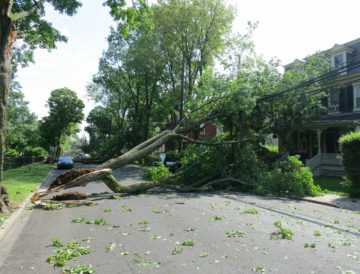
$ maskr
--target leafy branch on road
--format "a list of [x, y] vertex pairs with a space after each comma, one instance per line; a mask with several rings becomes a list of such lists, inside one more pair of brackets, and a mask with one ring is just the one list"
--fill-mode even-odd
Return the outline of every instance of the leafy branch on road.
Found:
[[[66, 262], [74, 258], [78, 257], [82, 255], [86, 255], [91, 253], [90, 247], [88, 246], [85, 247], [80, 245], [80, 243], [75, 241], [71, 241], [67, 243], [67, 244], [64, 249], [59, 248], [53, 251], [55, 253], [54, 255], [47, 258], [47, 262], [54, 264], [54, 267], [58, 266], [61, 267], [65, 266]], [[59, 239], [52, 239], [54, 245], [58, 247], [62, 247], [63, 245], [60, 241]]]

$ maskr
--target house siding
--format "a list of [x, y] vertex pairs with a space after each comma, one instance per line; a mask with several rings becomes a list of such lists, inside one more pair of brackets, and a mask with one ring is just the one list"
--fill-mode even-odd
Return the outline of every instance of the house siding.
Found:
[[[350, 49], [351, 48], [355, 50], [348, 56], [349, 58], [349, 62], [348, 62], [351, 66], [352, 61], [359, 61], [360, 57], [360, 43], [356, 43], [356, 44], [349, 45]], [[357, 67], [348, 71], [348, 74], [352, 74], [359, 73], [360, 71], [360, 66], [358, 67]]]

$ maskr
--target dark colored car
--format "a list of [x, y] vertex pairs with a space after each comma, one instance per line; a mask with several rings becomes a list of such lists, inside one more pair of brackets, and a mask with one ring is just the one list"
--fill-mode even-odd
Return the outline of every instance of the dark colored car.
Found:
[[58, 160], [57, 167], [57, 169], [69, 169], [73, 168], [74, 165], [73, 160], [71, 156], [60, 156]]
[[154, 163], [156, 165], [158, 163], [162, 163], [167, 167], [169, 168], [170, 172], [175, 173], [181, 166], [181, 165], [180, 161], [176, 161], [175, 159], [170, 159], [174, 161], [168, 161], [170, 160], [168, 155], [162, 154], [161, 156], [160, 154], [159, 160]]

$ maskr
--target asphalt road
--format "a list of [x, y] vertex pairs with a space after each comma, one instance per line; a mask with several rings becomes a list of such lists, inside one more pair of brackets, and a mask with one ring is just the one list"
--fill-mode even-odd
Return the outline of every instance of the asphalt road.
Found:
[[[98, 198], [98, 205], [89, 207], [64, 208], [60, 210], [48, 211], [37, 209], [25, 211], [6, 241], [0, 243], [0, 274], [31, 273], [61, 273], [61, 267], [55, 267], [46, 261], [48, 257], [53, 255], [55, 248], [50, 240], [57, 237], [63, 244], [73, 240], [91, 248], [91, 253], [66, 262], [66, 267], [81, 264], [91, 264], [97, 273], [273, 273], [360, 273], [360, 213], [301, 201], [261, 197], [238, 193], [181, 193], [156, 191], [145, 195], [119, 197], [119, 199], [104, 199], [110, 196], [109, 191], [103, 183], [93, 183], [84, 188], [72, 189], [88, 193], [102, 193]], [[141, 169], [131, 166], [115, 171], [115, 176], [125, 184], [131, 184], [140, 180]], [[277, 220], [281, 221], [283, 228], [294, 232], [292, 240], [283, 239], [277, 234], [278, 228], [273, 224]], [[71, 222], [77, 218], [87, 220], [104, 219], [110, 224], [101, 226], [92, 224]], [[194, 246], [183, 246], [184, 241], [193, 242]], [[60, 172], [55, 170], [49, 181]]]

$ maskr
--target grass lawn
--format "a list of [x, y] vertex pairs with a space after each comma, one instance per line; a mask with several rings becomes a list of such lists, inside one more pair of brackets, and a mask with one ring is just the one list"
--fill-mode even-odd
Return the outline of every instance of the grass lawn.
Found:
[[325, 193], [329, 193], [343, 195], [349, 195], [349, 187], [344, 181], [341, 177], [335, 177], [322, 176], [314, 178], [314, 184], [319, 185], [324, 192]]
[[48, 164], [37, 163], [35, 164], [27, 165], [22, 167], [5, 171], [4, 174], [3, 185], [8, 189], [10, 200], [13, 206], [25, 200], [28, 195], [33, 191], [37, 189], [36, 188], [46, 177], [53, 166]]

